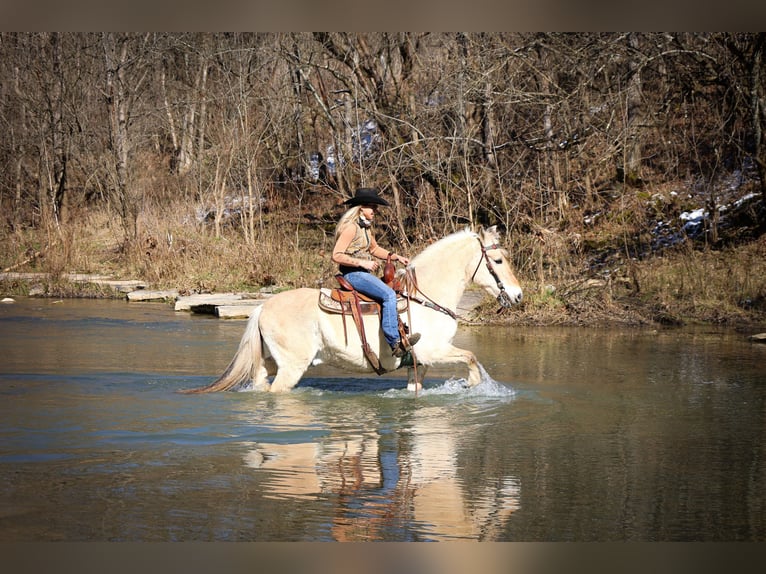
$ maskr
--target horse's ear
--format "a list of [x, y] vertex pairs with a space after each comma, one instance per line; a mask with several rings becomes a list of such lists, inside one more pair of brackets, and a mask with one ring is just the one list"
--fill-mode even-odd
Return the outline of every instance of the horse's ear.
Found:
[[492, 236], [495, 239], [499, 238], [499, 234], [497, 230], [497, 225], [493, 225], [487, 228], [480, 225], [478, 228], [477, 232], [482, 239], [483, 239], [488, 235]]

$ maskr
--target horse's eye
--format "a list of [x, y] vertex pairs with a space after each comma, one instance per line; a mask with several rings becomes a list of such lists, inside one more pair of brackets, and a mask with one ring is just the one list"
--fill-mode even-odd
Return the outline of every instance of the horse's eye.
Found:
[[493, 259], [494, 263], [498, 264], [502, 264], [502, 259], [503, 258]]

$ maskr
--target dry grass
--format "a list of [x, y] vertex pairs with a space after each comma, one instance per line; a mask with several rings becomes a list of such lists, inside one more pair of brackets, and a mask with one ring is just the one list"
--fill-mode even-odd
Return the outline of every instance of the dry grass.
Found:
[[751, 318], [762, 320], [766, 313], [766, 237], [762, 237], [759, 241], [736, 248], [727, 248], [720, 251], [684, 249], [669, 256], [650, 260], [638, 268], [637, 278], [640, 289], [639, 297], [648, 304], [670, 312], [682, 321], [697, 320], [706, 322], [727, 323], [746, 321]]
[[85, 217], [73, 219], [62, 227], [48, 226], [47, 230], [23, 229], [8, 234], [1, 240], [0, 264], [2, 268], [17, 271], [46, 273], [50, 275], [49, 283], [57, 283], [62, 273], [85, 273], [109, 275], [116, 279], [140, 279], [159, 289], [174, 288], [182, 292], [247, 291], [270, 285], [293, 287], [317, 284], [331, 279], [334, 269], [329, 259], [330, 246], [325, 233], [306, 225], [296, 234], [296, 222], [272, 217], [251, 242], [246, 241], [236, 223], [227, 225], [218, 237], [209, 224], [198, 222], [192, 206], [178, 205], [173, 208], [146, 210], [139, 219], [138, 238], [127, 244], [119, 220], [105, 212], [91, 209]]
[[[613, 215], [597, 229], [551, 229], [530, 223], [527, 232], [511, 232], [506, 239], [517, 275], [526, 294], [522, 306], [500, 313], [489, 298], [477, 313], [482, 321], [538, 325], [620, 323], [625, 324], [678, 323], [699, 321], [721, 323], [766, 322], [766, 235], [754, 242], [718, 251], [685, 247], [640, 261], [618, 252], [606, 266], [595, 270], [589, 241], [605, 246], [626, 244], [625, 238], [637, 238], [645, 222], [637, 217]], [[334, 283], [335, 267], [330, 260], [332, 233], [326, 224], [267, 212], [254, 240], [248, 242], [236, 222], [228, 224], [217, 238], [211, 226], [197, 221], [193, 205], [178, 205], [172, 208], [146, 209], [139, 220], [139, 237], [126, 248], [119, 220], [93, 208], [61, 228], [25, 229], [9, 233], [1, 239], [0, 266], [18, 271], [50, 273], [50, 278], [42, 290], [49, 295], [107, 297], [114, 293], [61, 281], [62, 273], [88, 273], [109, 275], [116, 279], [141, 279], [157, 289], [177, 289], [181, 292], [255, 291], [265, 286], [288, 288]], [[6, 294], [25, 293], [29, 286], [8, 280], [0, 286]], [[425, 245], [413, 245], [412, 255]]]
[[678, 324], [696, 322], [729, 324], [766, 323], [766, 237], [717, 250], [687, 242], [676, 248], [650, 255], [652, 220], [656, 217], [647, 201], [627, 201], [621, 198], [593, 225], [578, 225], [570, 223], [559, 230], [529, 224], [526, 232], [509, 236], [519, 277], [525, 290], [523, 308], [506, 314], [504, 320], [534, 325], [619, 323], [624, 324]]
[[629, 259], [614, 265], [606, 279], [583, 273], [559, 273], [551, 283], [526, 283], [523, 308], [509, 313], [507, 319], [520, 324], [548, 325], [557, 324], [589, 325], [611, 323], [640, 325], [653, 324], [673, 325], [698, 322], [733, 325], [766, 324], [766, 235], [757, 242], [723, 250], [695, 250], [688, 247], [640, 261]]

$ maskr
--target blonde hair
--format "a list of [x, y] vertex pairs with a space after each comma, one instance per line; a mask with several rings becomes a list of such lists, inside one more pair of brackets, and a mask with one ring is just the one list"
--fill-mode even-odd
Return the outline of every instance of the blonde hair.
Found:
[[357, 205], [347, 210], [341, 217], [336, 225], [335, 236], [336, 241], [344, 228], [351, 223], [355, 222], [360, 216], [361, 205]]

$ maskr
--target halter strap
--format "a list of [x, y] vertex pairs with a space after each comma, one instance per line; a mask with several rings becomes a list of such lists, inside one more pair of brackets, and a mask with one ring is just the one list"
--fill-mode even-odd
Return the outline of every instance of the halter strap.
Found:
[[505, 291], [505, 287], [492, 266], [487, 252], [488, 250], [499, 249], [502, 247], [498, 244], [494, 243], [488, 246], [483, 245], [480, 238], [477, 238], [480, 244], [482, 255], [471, 277], [471, 281], [473, 281], [478, 270], [482, 260], [484, 260], [491, 275], [495, 280], [497, 286], [501, 293]]

